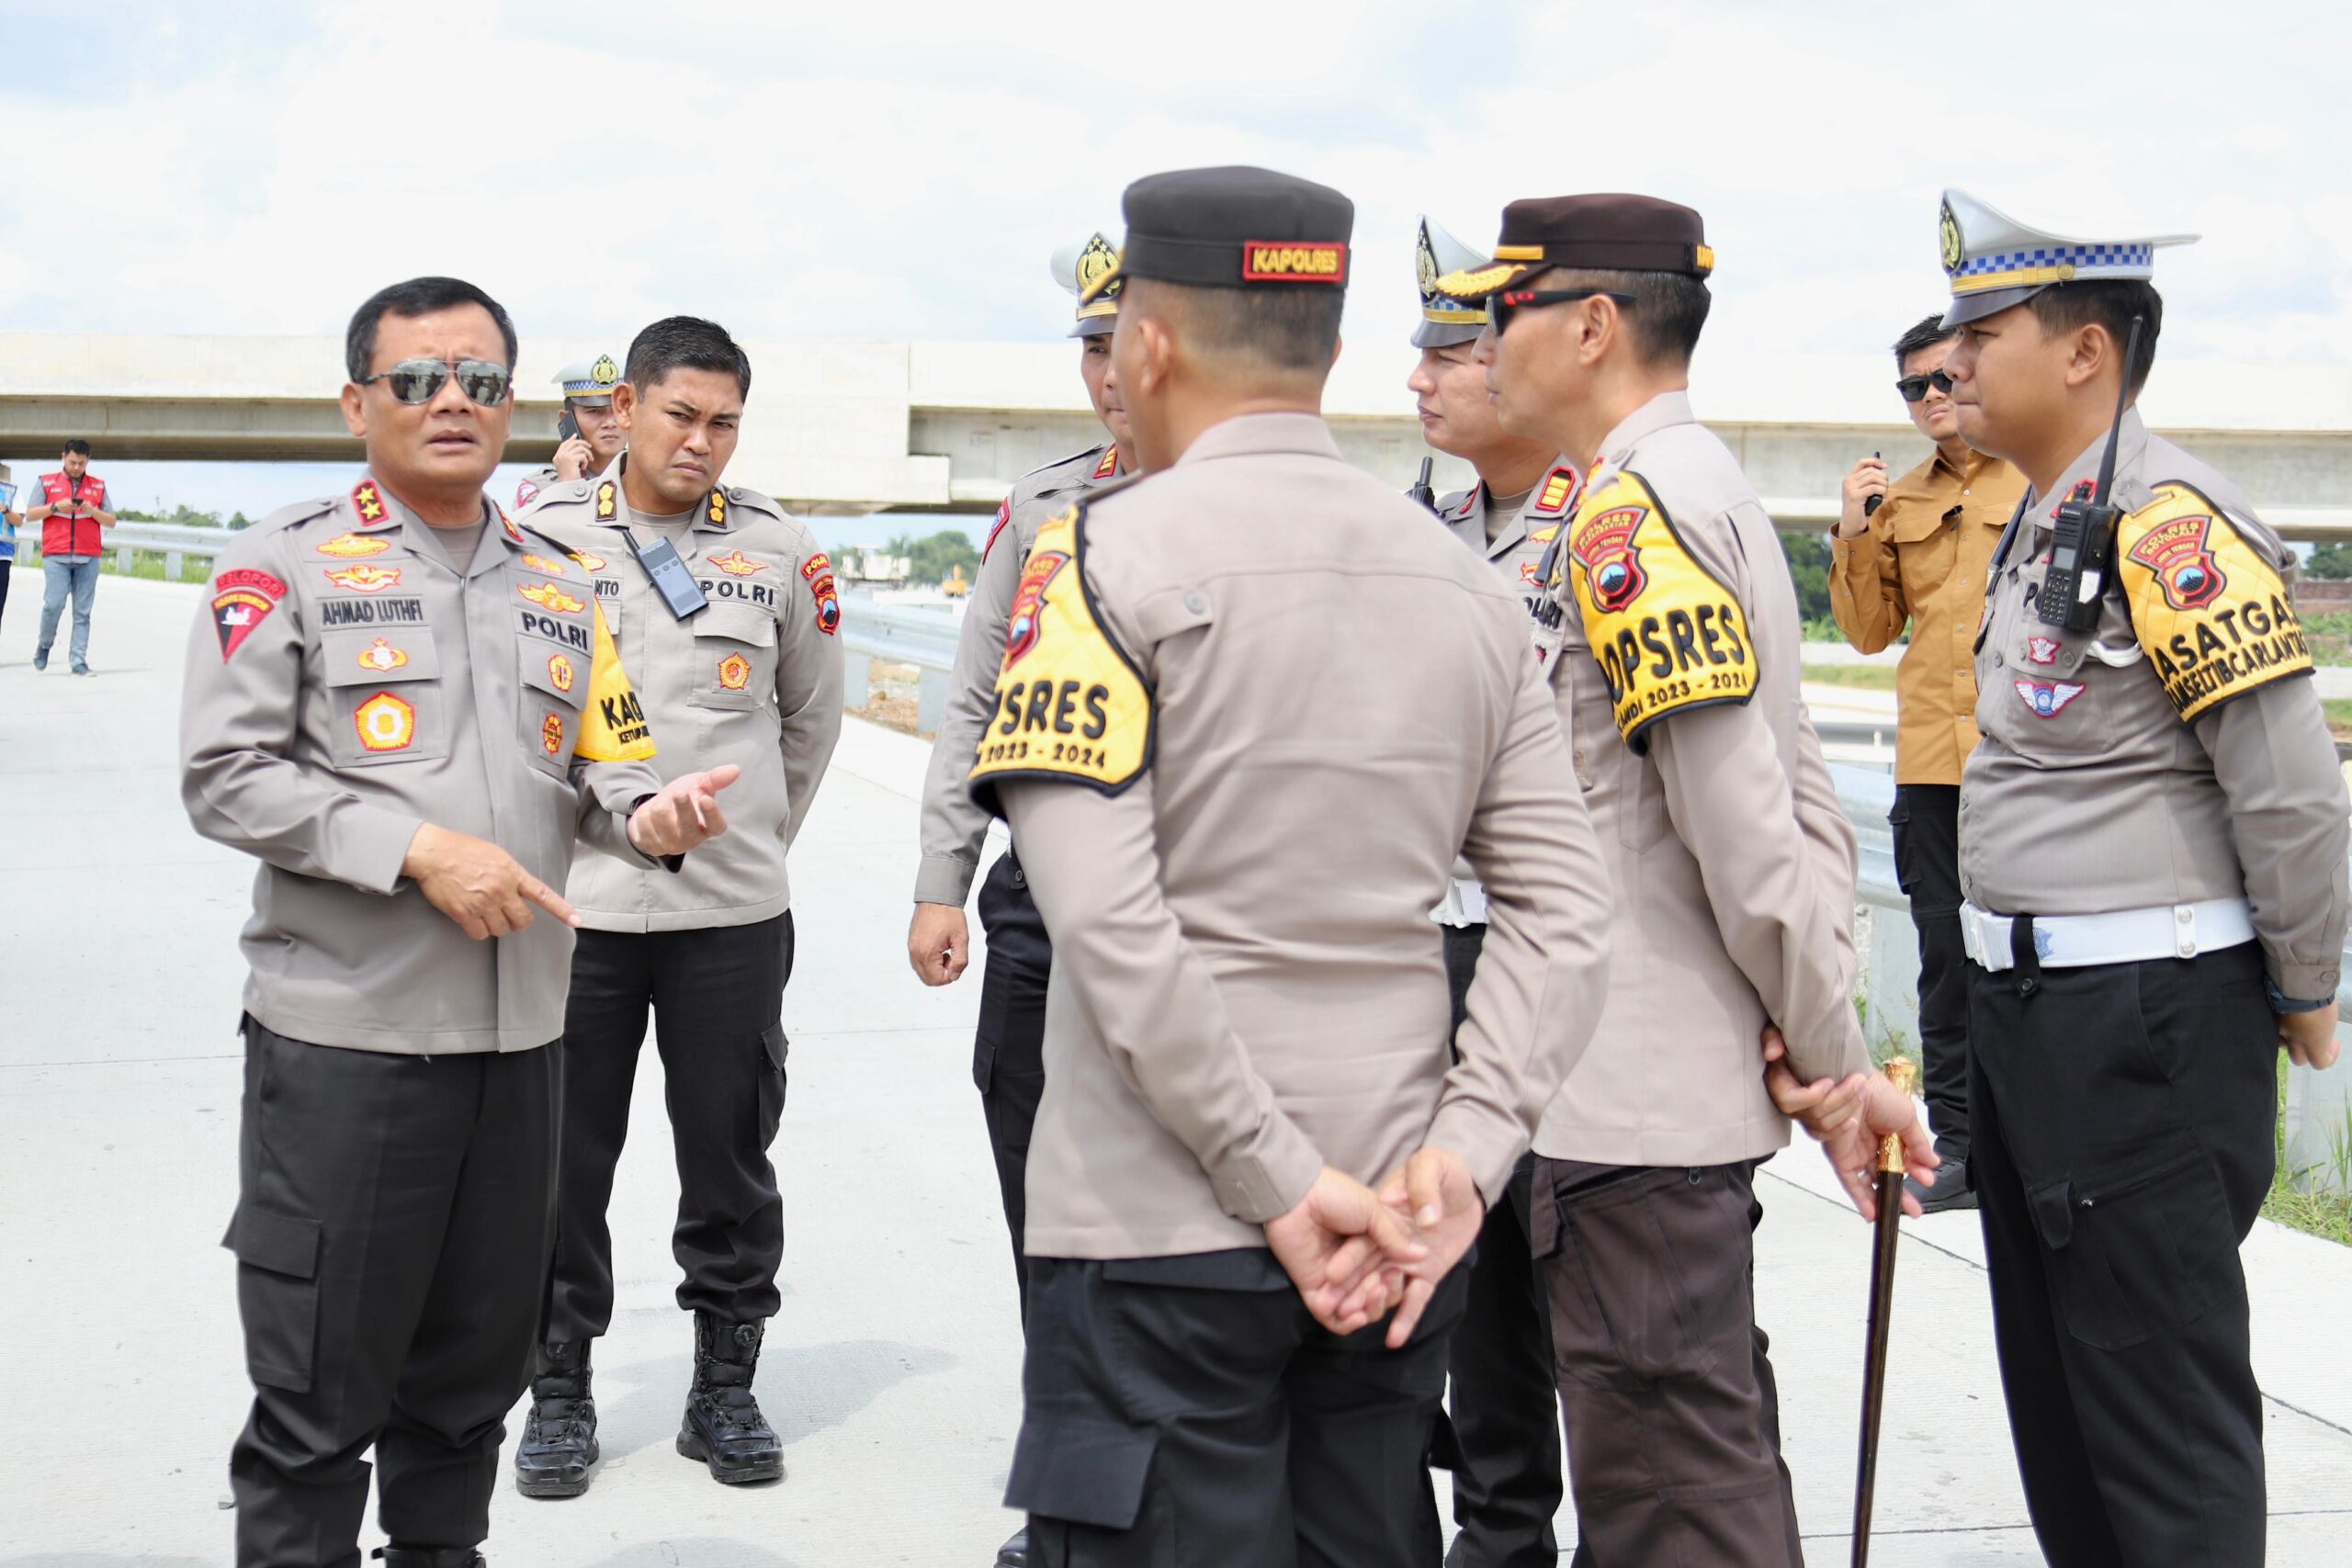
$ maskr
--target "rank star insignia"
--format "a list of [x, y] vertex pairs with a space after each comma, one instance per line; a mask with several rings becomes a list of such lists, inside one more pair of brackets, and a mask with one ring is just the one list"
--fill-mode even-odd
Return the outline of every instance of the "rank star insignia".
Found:
[[544, 716], [542, 730], [542, 744], [545, 750], [550, 757], [560, 754], [564, 731], [563, 720], [558, 714], [550, 713]]
[[599, 521], [610, 521], [616, 516], [616, 484], [611, 480], [604, 480], [596, 489], [594, 502], [594, 514]]
[[707, 519], [712, 525], [724, 526], [727, 516], [727, 500], [724, 491], [715, 489], [710, 492], [706, 513]]
[[372, 754], [405, 750], [413, 740], [415, 723], [414, 710], [408, 702], [389, 693], [379, 693], [360, 704], [354, 713], [355, 727], [362, 748]]
[[717, 677], [721, 689], [732, 692], [740, 692], [747, 688], [752, 667], [749, 660], [740, 653], [732, 653], [720, 662], [717, 671]]
[[390, 549], [390, 540], [377, 537], [365, 537], [347, 532], [317, 544], [313, 547], [319, 555], [337, 558], [362, 558], [379, 555]]
[[550, 682], [559, 693], [568, 693], [571, 688], [576, 678], [574, 667], [568, 657], [560, 653], [550, 656], [548, 667]]
[[585, 608], [584, 602], [569, 594], [551, 582], [519, 585], [517, 591], [520, 595], [551, 611], [566, 614], [575, 614]]
[[709, 564], [731, 577], [748, 577], [772, 569], [771, 563], [754, 560], [745, 556], [739, 548], [727, 555], [710, 558]]
[[347, 569], [325, 571], [324, 576], [330, 583], [354, 592], [372, 593], [399, 585], [401, 576], [401, 569], [362, 565]]
[[2048, 719], [2061, 711], [2086, 689], [2084, 683], [2064, 682], [2044, 682], [2018, 678], [2014, 683], [2017, 693], [2037, 717]]
[[363, 479], [351, 491], [351, 498], [356, 511], [364, 524], [380, 523], [390, 515], [376, 484], [370, 479]]
[[519, 558], [520, 563], [529, 569], [551, 577], [561, 578], [567, 575], [565, 569], [560, 563], [535, 554], [526, 553]]
[[369, 647], [359, 655], [356, 661], [362, 667], [380, 672], [385, 672], [406, 666], [410, 661], [408, 654], [391, 646], [386, 638], [379, 637], [373, 639]]

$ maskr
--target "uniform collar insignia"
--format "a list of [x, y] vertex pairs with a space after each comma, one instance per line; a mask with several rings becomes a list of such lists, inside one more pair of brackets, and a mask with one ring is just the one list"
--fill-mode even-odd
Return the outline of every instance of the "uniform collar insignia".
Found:
[[391, 511], [372, 478], [364, 478], [351, 490], [350, 498], [362, 527], [382, 526], [394, 521]]
[[1098, 480], [1111, 478], [1118, 472], [1119, 463], [1117, 449], [1115, 445], [1106, 448], [1092, 472], [1092, 478]]
[[1561, 461], [1551, 468], [1541, 482], [1525, 515], [1533, 518], [1555, 518], [1566, 515], [1577, 493], [1577, 475], [1573, 467]]
[[510, 543], [519, 547], [525, 544], [525, 538], [518, 527], [502, 508], [498, 509], [502, 531]]
[[1465, 519], [1473, 514], [1481, 502], [1484, 491], [1483, 479], [1473, 484], [1450, 515], [1453, 520]]
[[597, 521], [609, 522], [616, 518], [617, 508], [616, 500], [617, 487], [614, 480], [607, 479], [599, 483], [595, 491], [594, 514]]

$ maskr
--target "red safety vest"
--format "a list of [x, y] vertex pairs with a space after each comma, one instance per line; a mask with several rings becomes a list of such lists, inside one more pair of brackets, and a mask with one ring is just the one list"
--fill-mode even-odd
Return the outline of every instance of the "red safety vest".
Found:
[[[95, 517], [68, 518], [52, 513], [43, 524], [42, 548], [45, 557], [82, 556], [94, 558], [103, 554], [100, 526]], [[55, 508], [78, 502], [96, 510], [107, 510], [105, 482], [85, 472], [77, 492], [74, 481], [61, 472], [41, 476], [45, 503]]]

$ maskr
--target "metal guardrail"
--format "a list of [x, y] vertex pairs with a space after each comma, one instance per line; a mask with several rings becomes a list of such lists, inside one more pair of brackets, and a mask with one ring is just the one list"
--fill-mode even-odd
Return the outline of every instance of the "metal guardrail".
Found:
[[944, 717], [949, 674], [955, 660], [962, 620], [948, 609], [888, 605], [854, 599], [843, 605], [842, 634], [844, 645], [844, 703], [852, 708], [865, 708], [872, 697], [872, 665], [876, 660], [915, 666], [919, 671], [917, 730], [922, 734], [935, 734]]

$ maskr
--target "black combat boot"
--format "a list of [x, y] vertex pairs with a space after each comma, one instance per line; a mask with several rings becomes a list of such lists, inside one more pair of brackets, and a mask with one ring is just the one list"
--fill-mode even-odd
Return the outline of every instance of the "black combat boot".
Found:
[[395, 1543], [375, 1549], [371, 1558], [381, 1560], [386, 1568], [485, 1568], [484, 1558], [472, 1547], [404, 1547]]
[[765, 1421], [752, 1392], [763, 1331], [763, 1323], [730, 1323], [706, 1313], [695, 1313], [695, 1370], [675, 1449], [683, 1456], [706, 1461], [714, 1479], [729, 1484], [780, 1479], [786, 1473], [779, 1439]]
[[590, 1341], [543, 1343], [537, 1348], [531, 1408], [514, 1460], [517, 1490], [526, 1496], [554, 1498], [577, 1496], [588, 1490], [591, 1468], [600, 1459], [596, 1412], [591, 1393]]

